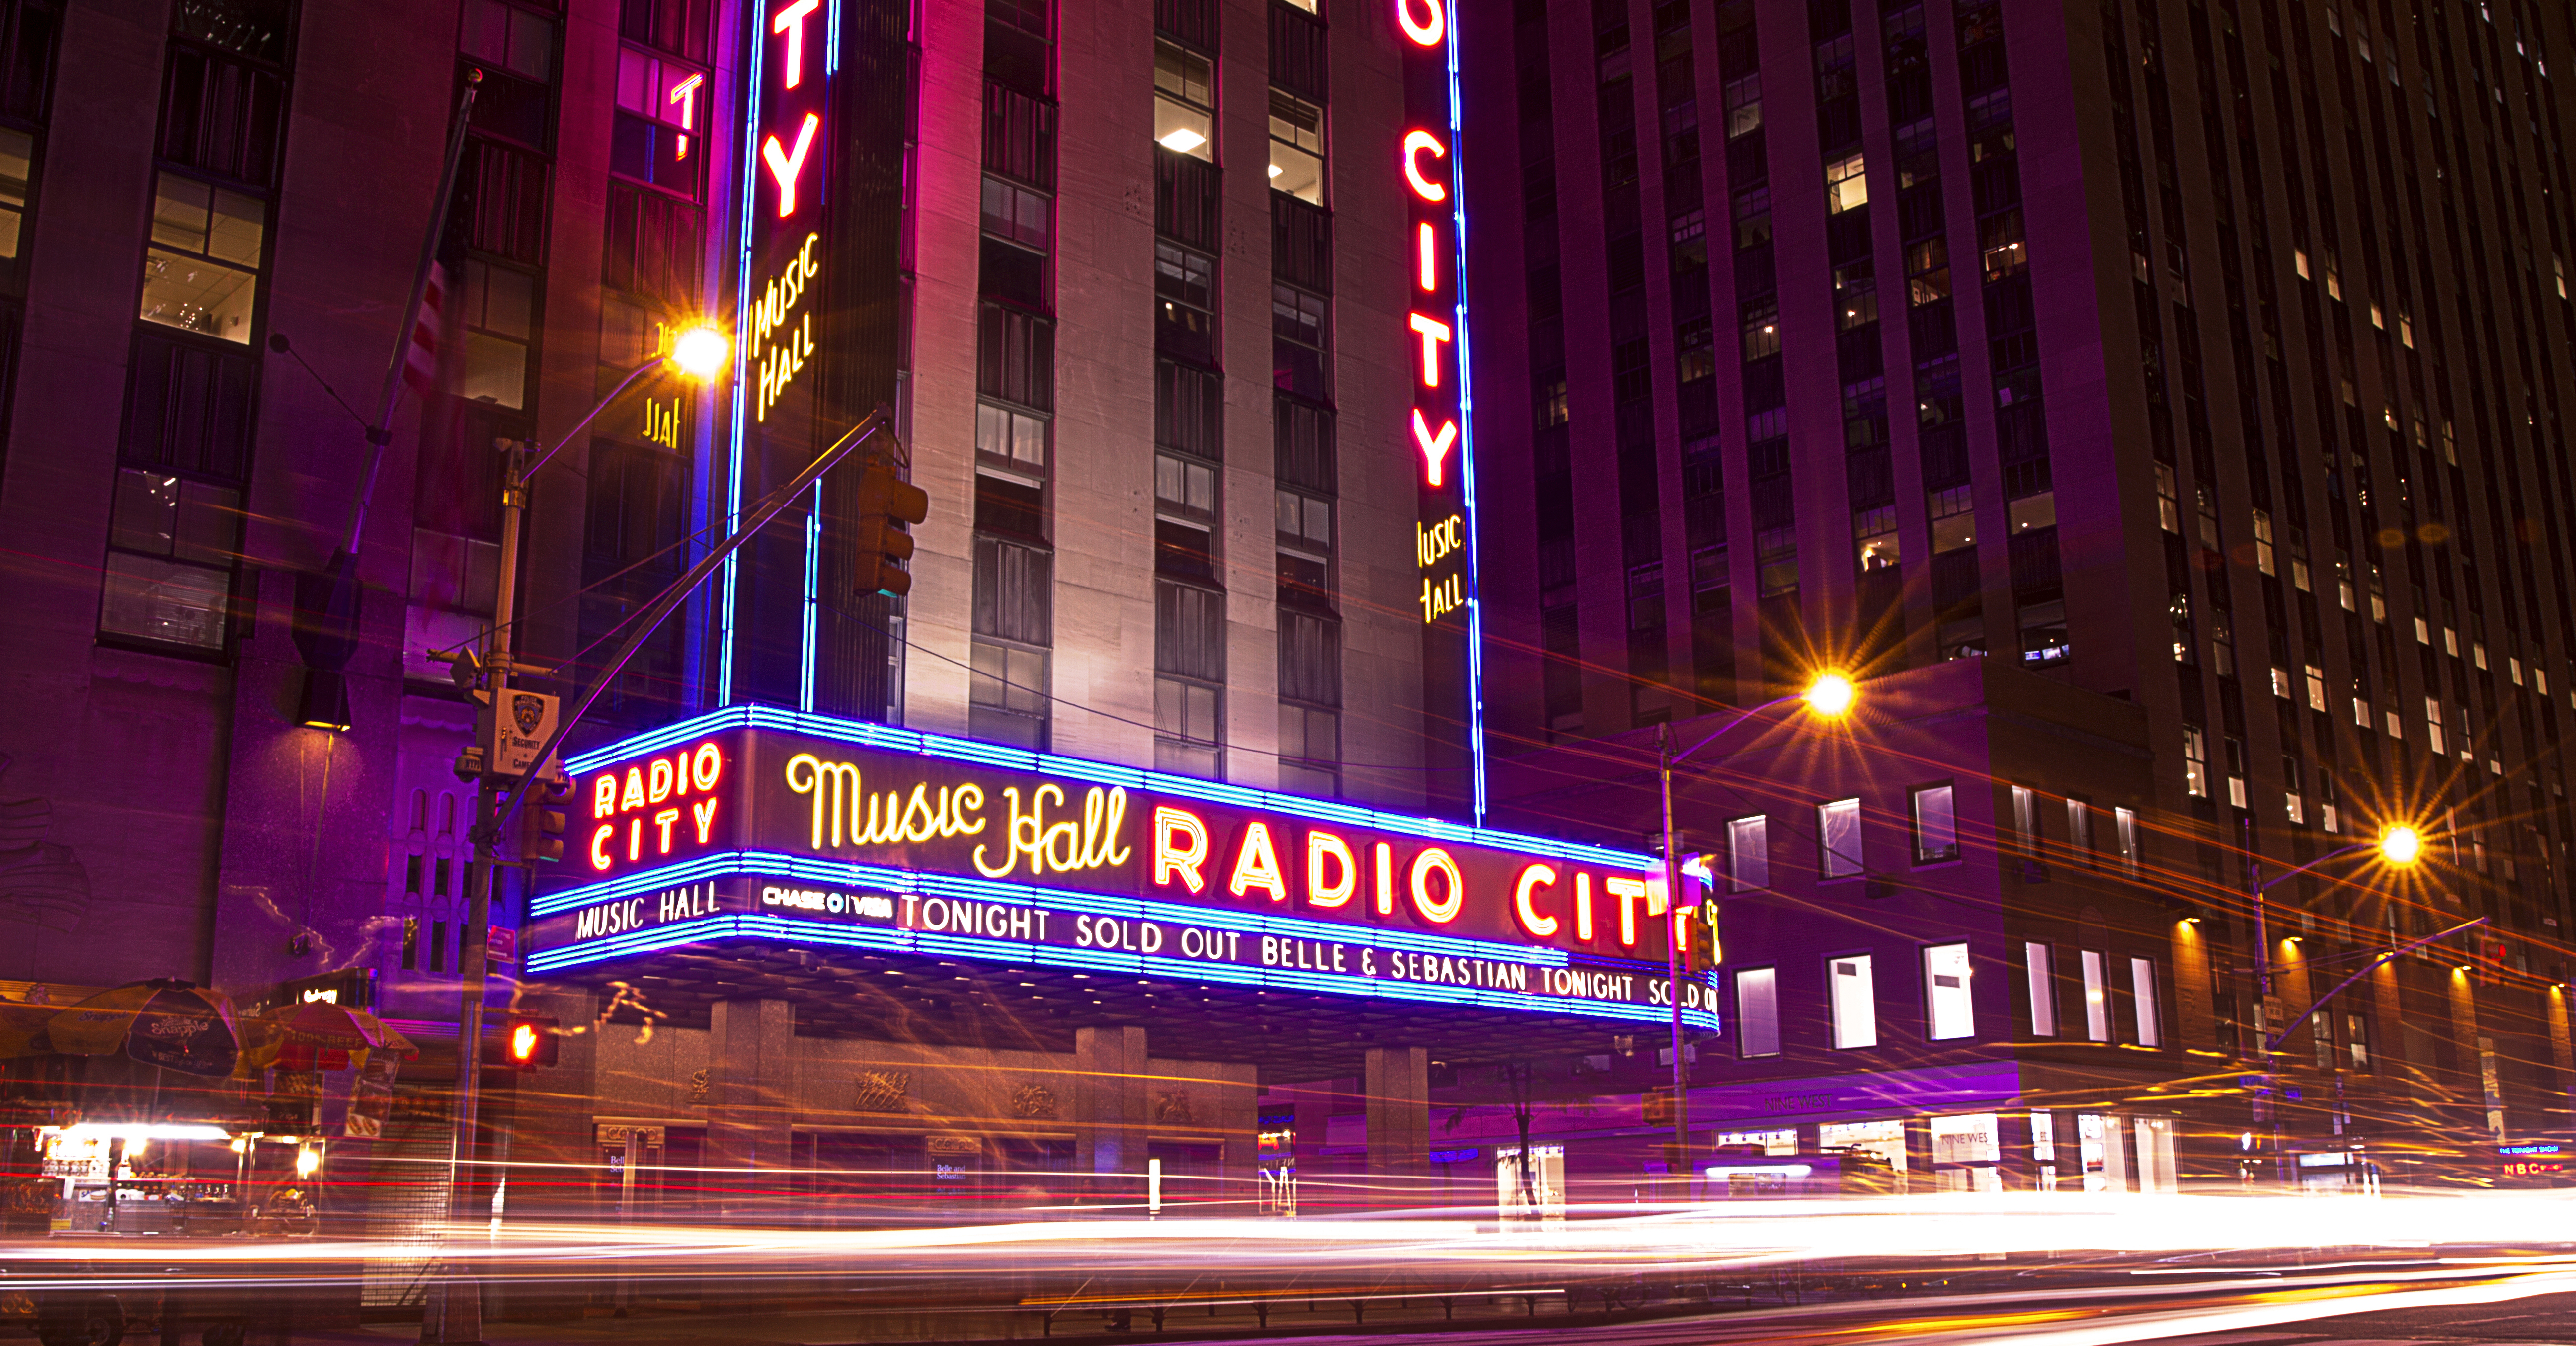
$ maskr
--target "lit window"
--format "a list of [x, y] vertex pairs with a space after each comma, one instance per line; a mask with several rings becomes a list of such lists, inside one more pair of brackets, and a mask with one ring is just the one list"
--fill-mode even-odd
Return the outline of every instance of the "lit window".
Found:
[[2118, 845], [2123, 869], [2134, 875], [2139, 871], [2141, 863], [2141, 842], [2136, 813], [2129, 808], [2121, 807], [2114, 810]]
[[2110, 1042], [2111, 1010], [2109, 996], [2106, 955], [2100, 951], [2084, 950], [2079, 953], [2088, 1041]]
[[1968, 945], [1961, 943], [1928, 947], [1923, 951], [1929, 1031], [1932, 1040], [1952, 1040], [1974, 1036], [1974, 1013]]
[[1157, 42], [1155, 78], [1156, 94], [1154, 138], [1163, 148], [1213, 162], [1212, 126], [1213, 72], [1210, 60], [1170, 42]]
[[1768, 887], [1767, 840], [1767, 820], [1763, 815], [1731, 820], [1728, 824], [1728, 877], [1731, 891], [1749, 891]]
[[1865, 205], [1868, 199], [1865, 172], [1864, 155], [1856, 153], [1826, 165], [1827, 206], [1829, 214], [1836, 214]]
[[118, 472], [99, 623], [110, 634], [207, 649], [223, 648], [229, 614], [233, 563], [241, 517], [239, 488], [184, 479], [158, 471], [126, 468]]
[[258, 278], [265, 224], [265, 205], [256, 198], [164, 173], [157, 179], [151, 234], [141, 292], [140, 317], [145, 321], [172, 326], [238, 343], [248, 343], [258, 294]]
[[1933, 550], [1938, 555], [1974, 545], [1974, 508], [1970, 486], [1962, 485], [1931, 492], [1926, 503], [1931, 525]]
[[2133, 1004], [2136, 1022], [2136, 1040], [2139, 1046], [2160, 1047], [2161, 1039], [2155, 966], [2150, 958], [2131, 958], [2130, 964]]
[[1777, 998], [1777, 976], [1775, 968], [1740, 969], [1735, 975], [1738, 1042], [1739, 1054], [1746, 1057], [1772, 1056], [1781, 1052]]
[[1912, 794], [1915, 860], [1917, 864], [1940, 863], [1959, 859], [1954, 786], [1945, 783], [1916, 789]]
[[1269, 174], [1270, 188], [1318, 205], [1323, 203], [1323, 109], [1274, 88], [1270, 93], [1269, 123], [1271, 136]]
[[1835, 1049], [1867, 1048], [1877, 1045], [1872, 960], [1870, 954], [1829, 959], [1829, 1009], [1831, 1021], [1832, 1045]]
[[1855, 512], [1854, 529], [1858, 554], [1858, 570], [1865, 572], [1893, 568], [1899, 564], [1899, 544], [1894, 506], [1881, 507]]
[[1860, 800], [1853, 798], [1829, 802], [1817, 807], [1818, 833], [1821, 845], [1820, 874], [1825, 880], [1859, 876], [1863, 871], [1863, 857]]
[[2209, 798], [2210, 786], [2205, 731], [2201, 726], [2185, 725], [2183, 729], [2183, 752], [2187, 793], [2194, 798]]
[[2053, 1037], [2057, 1034], [2054, 994], [2053, 960], [2050, 945], [2027, 941], [2024, 946], [2027, 989], [2031, 1020], [2031, 1030], [2035, 1036]]

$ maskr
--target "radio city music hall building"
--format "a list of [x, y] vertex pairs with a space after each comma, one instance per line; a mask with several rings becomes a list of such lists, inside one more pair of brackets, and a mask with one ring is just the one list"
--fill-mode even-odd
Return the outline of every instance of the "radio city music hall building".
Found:
[[[336, 972], [376, 973], [380, 1010], [427, 1047], [378, 1159], [443, 1154], [441, 1095], [465, 946], [490, 938], [507, 999], [570, 1024], [559, 1066], [504, 1084], [494, 1109], [529, 1155], [864, 1167], [853, 1156], [1134, 1173], [1164, 1144], [1178, 1168], [1250, 1178], [1264, 1083], [1362, 1078], [1372, 1162], [1419, 1168], [1432, 1060], [1579, 1052], [1664, 1022], [1662, 933], [1638, 854], [1433, 820], [1477, 814], [1475, 465], [1454, 52], [1474, 38], [1442, 0], [1123, 4], [473, 0], [388, 12], [326, 0], [97, 9], [6, 5], [12, 75], [0, 136], [25, 154], [6, 297], [10, 417], [0, 505], [24, 561], [4, 600], [15, 652], [0, 730], [17, 827], [0, 840], [1, 977], [68, 990], [169, 974], [247, 993]], [[474, 717], [432, 652], [479, 637], [501, 582], [518, 584], [516, 655], [578, 693], [619, 628], [773, 482], [883, 402], [932, 501], [905, 601], [853, 594], [842, 486], [745, 547], [618, 679], [572, 748], [580, 792], [561, 869], [478, 868], [455, 762]], [[518, 575], [500, 576], [495, 438], [554, 440], [677, 325], [703, 315], [736, 334], [736, 361], [715, 389], [656, 380], [610, 408], [535, 479]], [[426, 389], [401, 394], [378, 470], [361, 421], [390, 349], [466, 71], [483, 72], [436, 254], [444, 284]], [[363, 605], [344, 725], [313, 726], [296, 583], [324, 568], [359, 503]], [[467, 891], [489, 884], [494, 929], [466, 929]]]

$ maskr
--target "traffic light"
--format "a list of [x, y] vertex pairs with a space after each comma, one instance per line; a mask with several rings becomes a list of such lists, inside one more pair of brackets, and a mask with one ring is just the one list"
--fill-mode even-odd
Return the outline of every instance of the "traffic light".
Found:
[[912, 579], [903, 565], [914, 554], [915, 542], [902, 526], [925, 522], [929, 506], [928, 493], [897, 476], [894, 467], [881, 461], [864, 462], [858, 492], [858, 523], [855, 541], [855, 591], [902, 597], [908, 593]]
[[1677, 912], [1677, 930], [1681, 940], [1681, 963], [1685, 973], [1698, 974], [1714, 970], [1721, 956], [1717, 925], [1719, 909], [1713, 902], [1686, 909]]
[[501, 1053], [512, 1068], [527, 1070], [557, 1064], [560, 1037], [557, 1019], [545, 1016], [512, 1016], [505, 1022]]
[[548, 774], [540, 776], [532, 786], [522, 814], [519, 854], [522, 863], [558, 863], [563, 859], [567, 812], [560, 806], [572, 791], [571, 781], [550, 766]]

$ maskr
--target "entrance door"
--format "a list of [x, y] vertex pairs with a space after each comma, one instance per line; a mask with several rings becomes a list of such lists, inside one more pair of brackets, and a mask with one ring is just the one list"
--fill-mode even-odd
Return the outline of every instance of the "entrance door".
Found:
[[667, 1134], [664, 1127], [651, 1125], [601, 1124], [597, 1127], [597, 1141], [606, 1178], [601, 1204], [620, 1224], [659, 1215]]

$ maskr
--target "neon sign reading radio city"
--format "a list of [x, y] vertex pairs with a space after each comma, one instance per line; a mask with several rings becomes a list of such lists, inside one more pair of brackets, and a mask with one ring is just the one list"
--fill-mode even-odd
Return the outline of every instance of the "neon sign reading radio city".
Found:
[[[541, 976], [720, 941], [1014, 962], [1661, 1023], [1669, 914], [1653, 858], [1578, 843], [1509, 833], [759, 706], [734, 706], [569, 761], [589, 813], [577, 883], [531, 898], [527, 971]], [[1713, 991], [1689, 982], [1683, 1010], [1713, 1025]]]
[[624, 826], [624, 858], [629, 864], [673, 855], [676, 834], [683, 839], [693, 834], [696, 847], [709, 844], [722, 804], [714, 792], [722, 778], [723, 758], [715, 744], [706, 743], [643, 763], [600, 773], [590, 785], [592, 829], [588, 846], [590, 868], [604, 872], [616, 864], [615, 853], [622, 819]]

